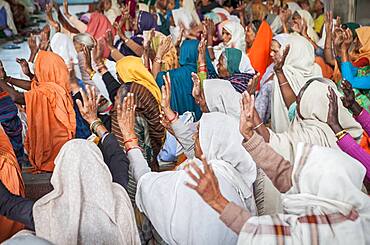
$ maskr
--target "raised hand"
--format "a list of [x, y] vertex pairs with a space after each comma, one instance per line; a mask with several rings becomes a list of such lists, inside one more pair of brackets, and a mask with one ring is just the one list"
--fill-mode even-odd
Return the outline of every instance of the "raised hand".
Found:
[[90, 124], [96, 120], [98, 119], [97, 114], [97, 106], [99, 99], [98, 97], [97, 99], [95, 87], [92, 87], [88, 85], [86, 87], [86, 93], [81, 87], [80, 91], [83, 101], [83, 103], [80, 99], [76, 100], [77, 105], [82, 116], [87, 123]]
[[170, 108], [171, 90], [171, 82], [169, 73], [167, 71], [166, 75], [163, 76], [163, 79], [165, 84], [161, 86], [162, 97], [161, 102], [161, 106], [163, 110], [168, 110], [172, 108]]
[[98, 40], [96, 45], [94, 49], [92, 51], [93, 59], [97, 67], [98, 66], [104, 64], [103, 51], [104, 53], [104, 41], [105, 40], [101, 39], [99, 40]]
[[349, 49], [353, 41], [353, 36], [352, 31], [348, 28], [344, 31], [343, 35], [344, 39], [341, 45], [341, 50], [348, 52]]
[[109, 48], [113, 48], [114, 46], [113, 41], [114, 43], [114, 39], [113, 34], [111, 30], [107, 30], [105, 40], [106, 44]]
[[28, 40], [28, 45], [30, 49], [31, 53], [36, 54], [39, 48], [36, 42], [36, 36], [34, 34], [30, 34], [30, 36]]
[[156, 56], [161, 59], [170, 49], [171, 48], [172, 40], [172, 39], [170, 35], [168, 36], [162, 40], [158, 48]]
[[69, 13], [68, 4], [68, 0], [64, 0], [63, 3], [63, 8], [64, 6], [63, 11], [64, 9], [64, 15], [69, 18], [70, 16], [71, 18], [71, 14]]
[[201, 100], [202, 100], [201, 95], [202, 91], [201, 84], [199, 77], [196, 73], [192, 73], [192, 78], [193, 84], [192, 95], [194, 98], [197, 104], [200, 104]]
[[247, 139], [251, 138], [253, 134], [254, 122], [253, 123], [254, 112], [255, 100], [254, 95], [250, 96], [248, 92], [244, 92], [240, 101], [240, 114], [241, 112], [240, 118], [240, 122], [239, 129], [244, 138]]
[[280, 60], [276, 61], [274, 67], [275, 72], [281, 72], [284, 65], [285, 61], [290, 49], [290, 47], [291, 46], [287, 45], [283, 52], [283, 54]]
[[326, 33], [331, 33], [333, 28], [333, 12], [331, 11], [329, 11], [325, 13], [325, 29]]
[[161, 111], [160, 116], [160, 122], [163, 127], [167, 130], [168, 130], [170, 134], [175, 135], [175, 134], [171, 125], [171, 123], [167, 117], [164, 111]]
[[302, 21], [300, 27], [300, 33], [303, 37], [308, 38], [309, 38], [307, 31], [308, 28], [306, 20], [302, 18]]
[[84, 53], [85, 66], [85, 68], [84, 66], [86, 72], [90, 74], [93, 72], [91, 60], [91, 53], [89, 49], [84, 45], [83, 44], [82, 51], [83, 55]]
[[343, 29], [339, 28], [341, 27], [336, 27], [333, 32], [333, 40], [334, 48], [335, 46], [336, 50], [340, 50], [342, 45], [344, 41], [345, 35]]
[[28, 62], [25, 59], [21, 58], [17, 58], [16, 61], [19, 65], [20, 64], [22, 71], [25, 75], [31, 78], [32, 76], [33, 78], [33, 75], [30, 70]]
[[[188, 183], [190, 182], [185, 183], [188, 187], [196, 191], [200, 195], [202, 199], [219, 213], [223, 213], [222, 212], [227, 205], [229, 203], [221, 193], [219, 186], [218, 181], [211, 166], [206, 162], [205, 156], [201, 157], [204, 169], [204, 173], [194, 162], [195, 161], [189, 160], [189, 167], [187, 170], [187, 172], [190, 177], [196, 184]], [[197, 176], [194, 174], [196, 172]]]
[[206, 58], [207, 42], [206, 37], [203, 33], [201, 36], [201, 39], [198, 46], [198, 61], [201, 66], [206, 66]]
[[329, 108], [327, 118], [327, 123], [334, 132], [335, 133], [337, 133], [343, 130], [339, 123], [338, 116], [338, 107], [337, 96], [333, 89], [330, 87], [328, 87], [329, 93], [327, 96], [329, 100]]
[[117, 118], [119, 126], [123, 136], [124, 141], [131, 139], [136, 138], [135, 129], [135, 112], [136, 108], [134, 94], [132, 93], [128, 93], [126, 97], [122, 100], [121, 96], [119, 93], [116, 99], [117, 109]]
[[40, 39], [39, 49], [42, 50], [46, 51], [49, 47], [50, 39], [49, 41], [50, 35], [50, 26], [48, 25], [46, 25], [43, 29], [41, 33], [40, 32], [40, 37], [41, 41]]
[[355, 94], [350, 83], [348, 81], [344, 80], [343, 79], [341, 86], [342, 92], [343, 90], [344, 95], [341, 99], [343, 104], [347, 109], [351, 110], [354, 116], [358, 116], [361, 112], [362, 111], [362, 107], [359, 105], [355, 99]]
[[248, 83], [247, 90], [248, 93], [253, 95], [254, 94], [255, 94], [257, 87], [260, 75], [260, 73], [258, 73], [254, 75], [253, 78], [250, 79]]

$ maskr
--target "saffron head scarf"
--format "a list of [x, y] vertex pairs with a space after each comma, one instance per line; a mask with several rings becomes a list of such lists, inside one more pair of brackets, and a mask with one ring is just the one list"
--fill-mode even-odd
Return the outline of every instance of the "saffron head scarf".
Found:
[[134, 82], [139, 84], [143, 86], [150, 91], [157, 101], [159, 105], [161, 101], [161, 93], [159, 88], [151, 73], [149, 72], [143, 64], [141, 58], [131, 56], [127, 56], [117, 61], [116, 66], [116, 70], [119, 76], [124, 83], [130, 82]]
[[362, 46], [359, 51], [360, 53], [357, 55], [355, 55], [351, 58], [353, 58], [355, 62], [362, 58], [366, 58], [370, 64], [370, 27], [368, 26], [364, 26], [366, 27], [361, 27], [357, 29], [356, 30], [357, 35]]
[[[87, 29], [86, 32], [92, 36], [97, 40], [99, 40], [107, 36], [107, 31], [112, 31], [113, 37], [115, 34], [114, 30], [112, 26], [112, 25], [109, 20], [106, 16], [100, 13], [96, 12], [94, 12], [91, 16], [89, 21], [87, 25]], [[109, 57], [110, 51], [108, 47], [105, 47], [104, 52], [103, 54], [105, 58]]]
[[[179, 114], [183, 114], [187, 111], [194, 112], [197, 120], [199, 120], [201, 116], [201, 111], [199, 107], [196, 103], [192, 95], [193, 82], [191, 78], [191, 72], [197, 73], [197, 69], [198, 49], [199, 41], [195, 40], [185, 40], [182, 44], [180, 49], [180, 53], [179, 62], [180, 66], [179, 68], [168, 71], [170, 75], [171, 79], [171, 108], [178, 112]], [[206, 53], [206, 60], [208, 72], [210, 76], [216, 76], [216, 72], [212, 64], [208, 51]], [[157, 76], [156, 81], [160, 88], [164, 84], [163, 75], [165, 75], [165, 72], [160, 72]]]
[[129, 244], [139, 245], [140, 241], [135, 220], [133, 209], [127, 193], [123, 187], [116, 183], [112, 182], [112, 177], [108, 168], [104, 161], [102, 153], [96, 145], [88, 140], [70, 140], [63, 146], [55, 160], [55, 169], [51, 178], [51, 183], [53, 187], [53, 191], [44, 196], [35, 203], [33, 209], [33, 213], [36, 235], [50, 241], [55, 244], [65, 244], [67, 240], [69, 244]]
[[63, 59], [55, 53], [47, 51], [39, 51], [35, 63], [35, 76], [37, 80], [32, 82], [30, 91], [25, 92], [26, 109], [28, 128], [25, 144], [25, 147], [29, 155], [29, 160], [36, 170], [52, 171], [54, 167], [54, 160], [63, 144], [74, 137], [76, 129], [76, 119], [70, 90], [69, 73]]

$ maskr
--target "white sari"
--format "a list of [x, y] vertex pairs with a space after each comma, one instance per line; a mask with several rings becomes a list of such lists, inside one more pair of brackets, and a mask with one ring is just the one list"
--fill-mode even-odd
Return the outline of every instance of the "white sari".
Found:
[[366, 171], [362, 164], [348, 155], [338, 150], [300, 143], [298, 146], [297, 155], [294, 165], [292, 176], [292, 188], [283, 197], [283, 204], [284, 214], [269, 216], [251, 217], [244, 225], [239, 236], [238, 245], [268, 244], [300, 244], [304, 245], [317, 244], [340, 245], [356, 244], [361, 245], [370, 244], [370, 200], [368, 196], [361, 192], [362, 183]]

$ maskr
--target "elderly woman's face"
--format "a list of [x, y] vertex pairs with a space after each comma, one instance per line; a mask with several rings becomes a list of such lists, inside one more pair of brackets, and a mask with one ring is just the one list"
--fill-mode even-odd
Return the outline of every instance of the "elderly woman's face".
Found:
[[231, 41], [232, 35], [227, 31], [223, 28], [222, 31], [222, 38], [223, 42], [225, 45], [229, 43]]
[[281, 51], [280, 53], [281, 45], [275, 40], [273, 40], [271, 44], [270, 56], [272, 59], [274, 63], [280, 60], [281, 58]]
[[84, 45], [76, 41], [73, 42], [76, 52], [78, 52], [76, 53], [83, 51], [83, 47]]
[[295, 30], [299, 29], [299, 28], [301, 24], [302, 19], [300, 15], [299, 16], [298, 12], [294, 12], [293, 17], [292, 15], [292, 20], [288, 23], [290, 23], [292, 29]]
[[219, 59], [219, 61], [217, 65], [217, 68], [218, 74], [221, 78], [225, 78], [230, 76], [230, 75], [227, 69], [226, 59], [225, 59], [224, 55], [221, 55]]

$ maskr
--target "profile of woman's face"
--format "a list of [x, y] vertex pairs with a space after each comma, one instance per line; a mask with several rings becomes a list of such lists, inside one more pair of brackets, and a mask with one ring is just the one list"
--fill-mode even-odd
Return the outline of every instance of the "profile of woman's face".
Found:
[[225, 45], [229, 43], [231, 41], [232, 35], [227, 31], [223, 28], [222, 31], [222, 40], [224, 44]]
[[217, 68], [218, 74], [221, 78], [225, 78], [230, 76], [230, 75], [227, 69], [226, 59], [225, 59], [224, 55], [221, 55], [219, 59], [219, 61], [217, 65]]
[[281, 51], [280, 53], [281, 45], [275, 40], [273, 40], [271, 44], [270, 55], [271, 58], [274, 63], [280, 60], [281, 58]]

